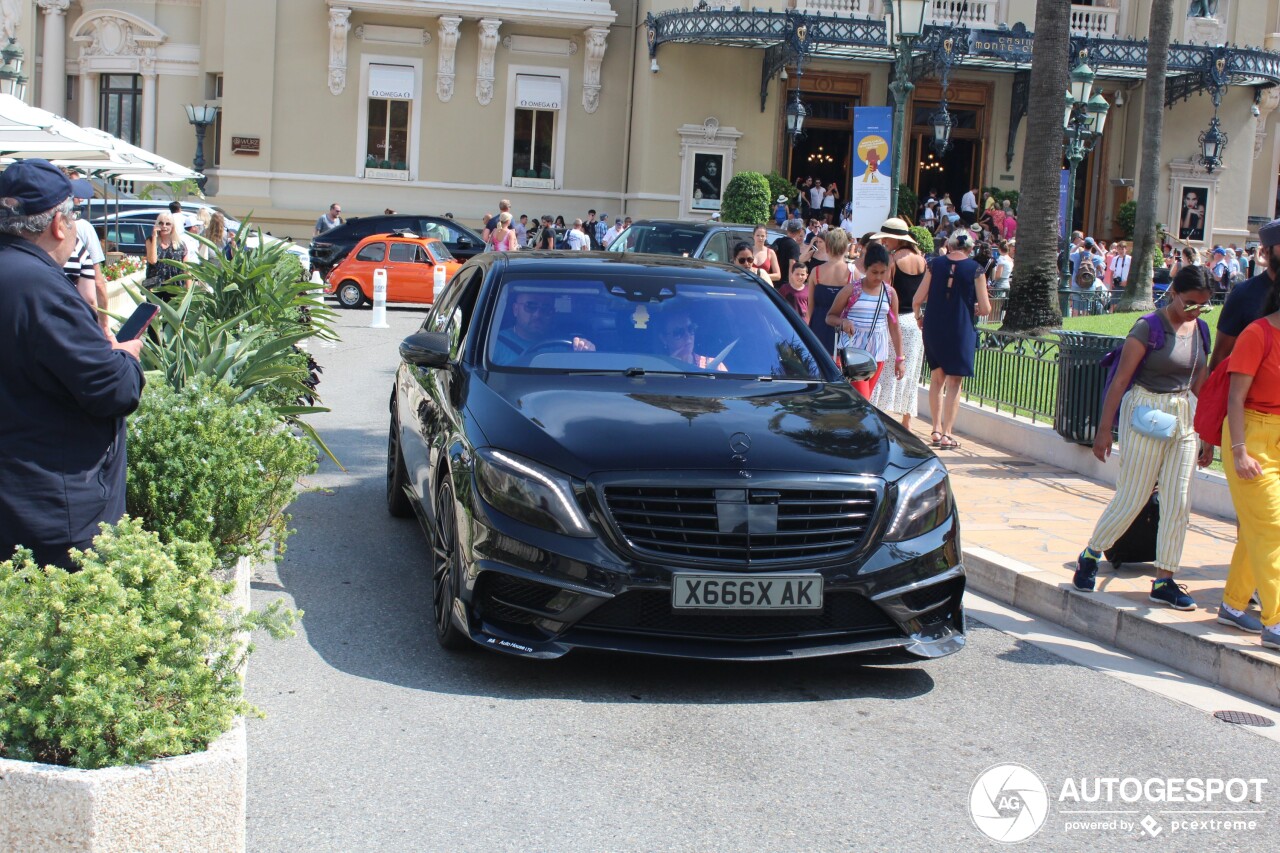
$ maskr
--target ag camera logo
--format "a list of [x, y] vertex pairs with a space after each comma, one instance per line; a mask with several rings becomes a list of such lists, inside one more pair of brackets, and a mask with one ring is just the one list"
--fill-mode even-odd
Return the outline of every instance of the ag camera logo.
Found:
[[978, 830], [996, 842], [1015, 843], [1029, 839], [1043, 827], [1048, 813], [1048, 794], [1045, 784], [1036, 773], [1021, 764], [999, 764], [981, 773], [971, 788], [969, 804], [971, 817]]

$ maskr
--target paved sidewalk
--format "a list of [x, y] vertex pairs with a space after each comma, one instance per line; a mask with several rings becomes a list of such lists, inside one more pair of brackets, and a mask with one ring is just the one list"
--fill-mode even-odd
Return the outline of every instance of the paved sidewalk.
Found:
[[[1216, 623], [1216, 614], [1235, 541], [1234, 523], [1201, 514], [1192, 514], [1179, 578], [1199, 605], [1194, 612], [1180, 612], [1147, 600], [1154, 569], [1150, 564], [1125, 565], [1119, 572], [1102, 560], [1095, 594], [1081, 594], [1070, 584], [1076, 560], [1114, 489], [1052, 465], [1026, 460], [972, 435], [959, 435], [960, 449], [938, 452], [949, 470], [961, 517], [962, 539], [969, 582], [977, 590], [1090, 636], [1280, 707], [1280, 652], [1261, 648], [1257, 635], [1249, 635]], [[916, 418], [912, 428], [927, 442], [930, 425]]]

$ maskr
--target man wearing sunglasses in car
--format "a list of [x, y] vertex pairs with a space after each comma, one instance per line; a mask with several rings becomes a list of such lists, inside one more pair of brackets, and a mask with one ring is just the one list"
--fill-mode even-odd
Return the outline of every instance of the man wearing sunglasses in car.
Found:
[[590, 340], [580, 337], [564, 338], [562, 342], [551, 330], [552, 322], [556, 312], [554, 294], [516, 291], [513, 295], [511, 307], [515, 325], [498, 332], [492, 357], [499, 364], [513, 364], [519, 362], [528, 352], [545, 344], [561, 343], [563, 348], [572, 342], [572, 352], [595, 351], [595, 346]]

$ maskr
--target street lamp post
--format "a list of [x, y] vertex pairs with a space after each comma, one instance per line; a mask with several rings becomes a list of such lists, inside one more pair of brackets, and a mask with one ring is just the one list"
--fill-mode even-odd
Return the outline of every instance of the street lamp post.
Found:
[[205, 163], [203, 147], [207, 128], [215, 122], [219, 107], [208, 105], [194, 105], [188, 104], [185, 108], [189, 122], [196, 129], [196, 147], [193, 162], [193, 169], [202, 174], [197, 182], [202, 193], [207, 182], [207, 178], [203, 174]]
[[895, 69], [889, 88], [894, 100], [893, 129], [893, 143], [890, 210], [890, 215], [898, 216], [899, 191], [906, 146], [904, 135], [904, 120], [906, 103], [915, 87], [911, 79], [912, 45], [923, 33], [928, 0], [886, 0], [885, 8], [888, 41], [895, 52]]
[[24, 50], [16, 43], [16, 38], [11, 36], [4, 48], [0, 50], [0, 59], [4, 60], [0, 68], [0, 92], [14, 96], [20, 99], [25, 99], [25, 90], [28, 77], [21, 72], [24, 61]]
[[1063, 226], [1062, 247], [1061, 288], [1068, 289], [1071, 283], [1070, 238], [1075, 199], [1075, 187], [1077, 168], [1102, 136], [1109, 105], [1101, 93], [1092, 94], [1094, 74], [1087, 64], [1082, 64], [1071, 72], [1071, 89], [1067, 94], [1066, 106], [1064, 114], [1064, 153], [1069, 165], [1066, 216]]

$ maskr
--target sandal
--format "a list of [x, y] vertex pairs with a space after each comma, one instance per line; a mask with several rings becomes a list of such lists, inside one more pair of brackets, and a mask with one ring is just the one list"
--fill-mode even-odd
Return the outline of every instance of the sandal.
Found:
[[940, 449], [957, 449], [962, 445], [955, 438], [949, 435], [943, 435], [942, 438], [937, 445]]
[[943, 436], [944, 435], [937, 431], [932, 431], [930, 434], [930, 446], [938, 447]]

